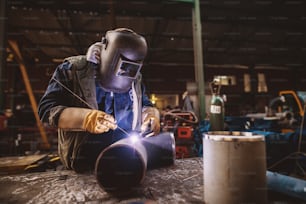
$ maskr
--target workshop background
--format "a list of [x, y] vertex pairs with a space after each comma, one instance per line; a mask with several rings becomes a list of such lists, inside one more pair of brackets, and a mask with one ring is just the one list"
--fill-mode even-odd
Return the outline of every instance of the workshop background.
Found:
[[[304, 181], [306, 134], [304, 121], [305, 115], [306, 86], [306, 3], [302, 0], [252, 0], [246, 1], [224, 0], [163, 0], [147, 1], [133, 0], [129, 1], [109, 0], [105, 1], [93, 0], [0, 0], [0, 112], [0, 175], [59, 170], [61, 165], [57, 155], [57, 136], [56, 129], [40, 122], [37, 113], [37, 104], [44, 92], [55, 68], [67, 57], [86, 53], [89, 46], [102, 38], [106, 31], [120, 27], [127, 27], [144, 36], [148, 44], [148, 53], [142, 68], [143, 80], [150, 98], [161, 113], [161, 130], [174, 133], [176, 141], [176, 159], [203, 157], [202, 134], [211, 130], [211, 104], [215, 96], [213, 83], [217, 84], [219, 100], [223, 103], [222, 129], [228, 131], [251, 131], [265, 136], [267, 145], [267, 166], [272, 170], [288, 175], [293, 174]], [[297, 166], [287, 159], [297, 154], [299, 158]]]

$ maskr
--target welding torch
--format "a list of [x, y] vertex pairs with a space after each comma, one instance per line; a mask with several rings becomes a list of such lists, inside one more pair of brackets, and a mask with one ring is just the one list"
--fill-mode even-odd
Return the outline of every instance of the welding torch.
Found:
[[154, 133], [152, 129], [153, 120], [151, 117], [148, 122], [143, 126], [142, 126], [140, 134], [140, 136], [146, 138], [154, 135]]
[[153, 120], [151, 118], [150, 120], [147, 124], [144, 129], [139, 132], [133, 132], [129, 133], [125, 130], [119, 126], [117, 124], [115, 120], [115, 122], [108, 120], [105, 118], [98, 120], [99, 125], [101, 126], [105, 126], [105, 121], [111, 124], [114, 128], [115, 129], [117, 129], [124, 133], [125, 135], [130, 136], [135, 136], [135, 135], [139, 138], [146, 138], [154, 135], [154, 133], [151, 129]]

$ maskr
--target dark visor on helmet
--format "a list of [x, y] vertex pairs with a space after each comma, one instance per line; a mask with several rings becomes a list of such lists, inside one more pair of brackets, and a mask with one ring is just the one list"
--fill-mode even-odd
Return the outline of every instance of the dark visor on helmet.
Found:
[[119, 59], [116, 69], [117, 70], [116, 73], [117, 76], [121, 76], [135, 79], [138, 73], [142, 66], [142, 64], [125, 60], [124, 60], [120, 58]]

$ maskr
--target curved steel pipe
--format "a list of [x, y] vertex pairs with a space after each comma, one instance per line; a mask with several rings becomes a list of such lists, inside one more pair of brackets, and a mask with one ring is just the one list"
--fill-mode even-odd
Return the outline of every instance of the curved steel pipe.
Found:
[[147, 153], [147, 169], [152, 169], [166, 166], [173, 165], [175, 160], [175, 139], [173, 133], [167, 132], [159, 134], [160, 135], [144, 138], [142, 138], [141, 142], [145, 149]]
[[155, 136], [145, 138], [139, 137], [130, 137], [120, 140], [106, 148], [106, 149], [102, 151], [97, 159], [94, 172], [99, 185], [101, 187], [105, 190], [111, 192], [124, 192], [129, 191], [141, 184], [145, 176], [146, 170], [174, 164], [175, 158], [175, 139], [172, 133], [166, 132]]

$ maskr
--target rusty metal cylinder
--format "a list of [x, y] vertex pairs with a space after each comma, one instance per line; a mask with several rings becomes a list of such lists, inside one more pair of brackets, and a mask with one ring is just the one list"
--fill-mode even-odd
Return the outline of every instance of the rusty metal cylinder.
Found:
[[151, 169], [174, 164], [175, 155], [175, 140], [173, 134], [166, 132], [158, 135], [146, 138], [132, 136], [124, 139], [122, 139], [111, 145], [101, 152], [97, 159], [95, 167], [95, 176], [100, 187], [109, 192], [118, 193], [118, 192], [122, 193], [132, 191], [140, 184], [141, 184], [145, 176], [147, 168]]
[[216, 204], [256, 203], [261, 204], [267, 203], [266, 170], [266, 153], [264, 136], [254, 134], [247, 132], [214, 131], [216, 132], [209, 132], [203, 136], [203, 158], [204, 196], [204, 202], [207, 204]]

